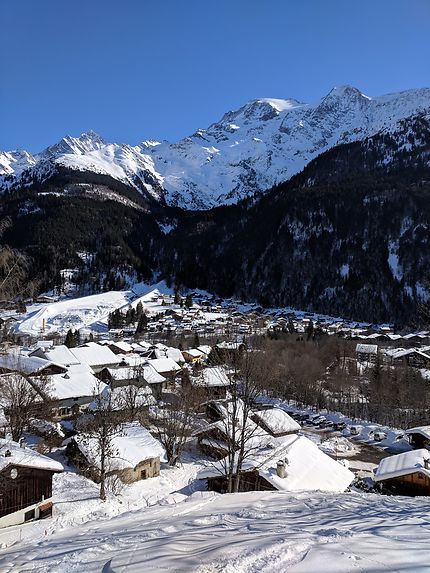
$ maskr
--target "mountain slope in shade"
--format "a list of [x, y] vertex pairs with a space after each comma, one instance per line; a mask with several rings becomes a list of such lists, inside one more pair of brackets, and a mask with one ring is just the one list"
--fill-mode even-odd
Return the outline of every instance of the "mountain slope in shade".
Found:
[[17, 188], [45, 180], [55, 173], [58, 165], [72, 170], [107, 175], [161, 202], [187, 209], [207, 209], [217, 205], [234, 203], [243, 198], [265, 191], [274, 185], [287, 180], [300, 171], [315, 157], [338, 144], [362, 140], [382, 130], [393, 131], [402, 119], [430, 112], [430, 89], [426, 88], [371, 98], [350, 85], [332, 89], [318, 104], [301, 103], [293, 99], [276, 99], [264, 98], [251, 101], [238, 110], [226, 113], [221, 120], [175, 143], [146, 141], [137, 146], [108, 143], [92, 131], [75, 138], [69, 136], [35, 156], [23, 151], [0, 153], [0, 189]]

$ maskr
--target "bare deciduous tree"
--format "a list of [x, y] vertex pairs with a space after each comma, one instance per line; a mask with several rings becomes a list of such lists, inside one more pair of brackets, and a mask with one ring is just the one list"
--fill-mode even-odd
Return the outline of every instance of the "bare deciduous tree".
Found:
[[202, 400], [202, 394], [199, 389], [189, 385], [177, 389], [176, 393], [172, 395], [173, 400], [165, 408], [157, 410], [156, 416], [157, 434], [158, 439], [165, 449], [169, 465], [175, 466], [180, 460], [183, 453], [186, 442], [194, 429], [195, 417]]
[[83, 434], [83, 439], [95, 443], [95, 448], [94, 455], [97, 460], [93, 460], [100, 482], [100, 499], [106, 501], [107, 474], [109, 470], [109, 461], [118, 456], [114, 443], [114, 438], [121, 434], [122, 429], [121, 422], [121, 414], [116, 410], [112, 401], [112, 397], [111, 393], [101, 393], [101, 387], [97, 387], [94, 393], [94, 407], [92, 413], [84, 416], [78, 421], [77, 427]]
[[49, 380], [44, 377], [32, 382], [25, 375], [17, 372], [0, 375], [0, 407], [3, 408], [13, 440], [18, 441], [31, 419], [38, 416], [40, 417], [49, 418], [50, 411]]

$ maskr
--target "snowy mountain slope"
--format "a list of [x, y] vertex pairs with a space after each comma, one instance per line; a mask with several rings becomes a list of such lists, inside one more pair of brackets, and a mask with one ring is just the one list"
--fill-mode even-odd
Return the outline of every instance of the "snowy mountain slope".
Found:
[[334, 89], [317, 104], [305, 104], [292, 99], [276, 99], [264, 98], [251, 101], [238, 110], [227, 112], [220, 121], [213, 124], [207, 129], [199, 129], [194, 134], [175, 143], [150, 141], [144, 141], [138, 146], [108, 143], [92, 131], [75, 138], [69, 136], [35, 156], [23, 151], [0, 153], [0, 189], [12, 188], [46, 180], [61, 165], [70, 169], [107, 175], [160, 201], [187, 209], [207, 209], [217, 205], [234, 203], [242, 198], [267, 190], [275, 184], [285, 181], [305, 167], [312, 159], [336, 145], [364, 139], [382, 130], [396, 131], [399, 120], [430, 112], [430, 89], [426, 88], [371, 98], [349, 85]]
[[294, 496], [277, 492], [255, 492], [219, 495], [208, 492], [197, 492], [185, 501], [139, 509], [110, 519], [93, 521], [5, 549], [0, 556], [0, 569], [6, 573], [16, 571], [105, 573], [110, 572], [172, 571], [208, 573], [270, 573], [274, 571], [336, 573], [359, 571], [363, 573], [391, 573], [395, 571], [413, 573], [428, 571], [430, 553], [427, 511], [430, 507], [427, 498], [410, 498], [379, 496], [372, 494], [299, 494]]
[[0, 152], [0, 176], [5, 175], [13, 175], [18, 176], [25, 170], [37, 163], [37, 159], [28, 152], [24, 150], [15, 150], [17, 151], [4, 152]]
[[333, 90], [316, 105], [301, 104], [293, 100], [275, 100], [265, 99], [252, 101], [237, 111], [227, 113], [221, 121], [175, 144], [164, 143], [152, 148], [156, 168], [164, 178], [167, 202], [185, 207], [190, 204], [201, 207], [234, 202], [254, 192], [267, 189], [277, 183], [287, 180], [322, 152], [338, 144], [361, 140], [381, 130], [395, 129], [399, 120], [430, 110], [430, 89], [413, 90], [371, 99], [349, 85]]
[[112, 144], [105, 141], [98, 135], [90, 131], [75, 138], [68, 136], [34, 156], [25, 152], [16, 152], [0, 153], [0, 189], [10, 189], [42, 183], [58, 173], [60, 168], [64, 167], [72, 171], [82, 172], [105, 175], [141, 192], [145, 192], [156, 201], [163, 201], [162, 177], [155, 171], [151, 156], [141, 152], [140, 147], [135, 147], [125, 144]]

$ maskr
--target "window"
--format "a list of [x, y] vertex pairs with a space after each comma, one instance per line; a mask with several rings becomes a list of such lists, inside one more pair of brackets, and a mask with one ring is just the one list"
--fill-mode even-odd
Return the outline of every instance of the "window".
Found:
[[148, 475], [147, 477], [147, 470], [145, 469], [146, 470], [141, 470], [141, 478], [139, 479], [147, 479]]
[[35, 515], [35, 513], [34, 509], [29, 511], [24, 514], [24, 521], [26, 522], [31, 520], [34, 519]]

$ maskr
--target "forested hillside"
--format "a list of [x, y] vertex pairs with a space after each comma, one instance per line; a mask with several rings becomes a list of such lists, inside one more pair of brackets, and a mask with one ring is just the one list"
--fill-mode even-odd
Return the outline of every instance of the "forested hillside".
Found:
[[[41, 278], [41, 289], [59, 283], [59, 269], [78, 266], [82, 271], [79, 279], [89, 291], [122, 287], [126, 277], [140, 279], [164, 278], [180, 287], [201, 288], [225, 296], [234, 295], [269, 306], [293, 306], [371, 322], [392, 321], [402, 324], [419, 320], [418, 306], [423, 299], [429, 274], [430, 176], [429, 164], [430, 128], [427, 116], [421, 115], [401, 122], [395, 133], [384, 131], [363, 141], [338, 146], [317, 157], [298, 175], [261, 196], [250, 198], [238, 204], [204, 211], [185, 211], [166, 206], [111, 178], [93, 173], [63, 170], [45, 184], [39, 183], [3, 194], [2, 216], [10, 215], [14, 224], [3, 239], [26, 252], [32, 257], [31, 274]], [[89, 254], [83, 263], [82, 252]]]

